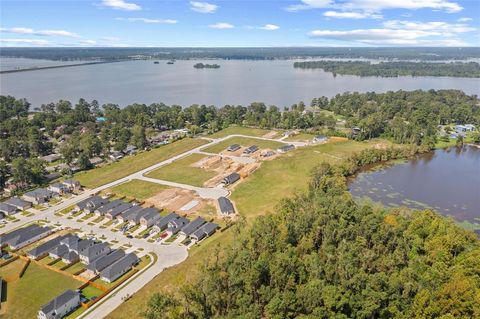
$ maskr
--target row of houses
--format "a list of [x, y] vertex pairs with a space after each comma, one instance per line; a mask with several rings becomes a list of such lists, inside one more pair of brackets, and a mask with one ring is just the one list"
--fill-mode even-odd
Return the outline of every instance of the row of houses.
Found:
[[0, 236], [0, 247], [9, 246], [13, 250], [18, 250], [51, 234], [51, 229], [48, 227], [43, 227], [36, 224], [31, 224], [31, 225], [21, 228], [15, 230], [9, 233], [4, 234]]
[[212, 235], [218, 228], [217, 224], [205, 221], [203, 218], [199, 217], [191, 221], [175, 213], [171, 213], [157, 221], [153, 227], [153, 230], [157, 232], [166, 231], [167, 235], [171, 236], [178, 235], [176, 234], [183, 236], [192, 240], [199, 241], [206, 237]]

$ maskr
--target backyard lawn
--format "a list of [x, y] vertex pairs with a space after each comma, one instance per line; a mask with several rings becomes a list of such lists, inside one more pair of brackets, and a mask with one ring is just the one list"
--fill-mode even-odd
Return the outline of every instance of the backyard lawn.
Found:
[[[255, 128], [254, 128], [238, 126], [230, 126], [227, 128], [212, 134], [208, 137], [215, 138], [219, 138], [234, 134], [247, 135], [252, 136], [261, 137], [273, 131], [272, 130]], [[275, 138], [279, 136], [282, 132], [280, 131], [274, 131], [278, 133], [272, 138]]]
[[[68, 289], [77, 289], [82, 283], [72, 278], [31, 263], [21, 279], [8, 283], [7, 301], [3, 304], [6, 306], [6, 314], [2, 315], [2, 318], [9, 319], [37, 318], [37, 313], [41, 306]], [[0, 275], [2, 270], [0, 267]]]
[[136, 155], [128, 156], [114, 163], [87, 171], [76, 174], [75, 177], [82, 185], [88, 188], [95, 188], [119, 179], [146, 168], [171, 157], [182, 153], [207, 143], [207, 141], [202, 139], [196, 139], [186, 138], [179, 141], [159, 147], [150, 151], [140, 153]]
[[117, 195], [125, 196], [128, 198], [134, 198], [141, 201], [147, 198], [151, 197], [164, 190], [169, 188], [166, 186], [162, 185], [141, 180], [133, 180], [126, 183], [121, 184], [110, 189], [106, 190], [106, 192], [111, 192]]
[[208, 180], [216, 175], [215, 171], [210, 171], [200, 168], [190, 166], [194, 163], [208, 156], [195, 153], [167, 165], [159, 168], [147, 174], [147, 177], [181, 183], [200, 187]]
[[268, 148], [272, 149], [276, 149], [287, 144], [279, 142], [251, 138], [237, 137], [233, 137], [224, 141], [206, 148], [202, 149], [202, 151], [213, 153], [219, 153], [227, 149], [227, 147], [233, 144], [238, 144], [244, 147], [247, 147], [253, 145], [257, 145], [261, 149]]

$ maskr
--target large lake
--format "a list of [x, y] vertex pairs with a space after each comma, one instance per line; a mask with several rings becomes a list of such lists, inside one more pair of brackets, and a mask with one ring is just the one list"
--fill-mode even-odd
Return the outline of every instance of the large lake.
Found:
[[418, 209], [432, 208], [445, 215], [451, 215], [460, 222], [464, 221], [480, 223], [480, 149], [472, 146], [466, 146], [462, 148], [452, 148], [421, 155], [414, 159], [404, 163], [387, 166], [360, 173], [350, 184], [350, 190], [355, 197], [366, 197], [389, 206], [405, 206]]
[[[0, 94], [4, 95], [8, 94], [20, 98], [27, 98], [34, 107], [61, 99], [76, 101], [82, 97], [88, 100], [96, 99], [101, 103], [114, 103], [124, 106], [135, 102], [146, 103], [161, 102], [186, 106], [197, 103], [220, 106], [227, 104], [247, 104], [256, 101], [274, 104], [280, 107], [287, 106], [302, 100], [308, 104], [312, 98], [324, 95], [329, 97], [348, 91], [366, 92], [370, 91], [383, 92], [391, 90], [444, 89], [459, 89], [469, 94], [480, 95], [480, 79], [439, 77], [405, 77], [391, 78], [347, 76], [337, 76], [318, 70], [305, 70], [293, 68], [293, 60], [263, 61], [211, 60], [202, 62], [221, 64], [221, 69], [196, 69], [192, 66], [199, 61], [178, 61], [173, 65], [167, 65], [165, 61], [155, 64], [151, 61], [130, 61], [124, 62], [4, 74], [0, 75]], [[6, 58], [2, 58], [0, 62], [5, 63]], [[28, 64], [22, 60], [22, 65]]]

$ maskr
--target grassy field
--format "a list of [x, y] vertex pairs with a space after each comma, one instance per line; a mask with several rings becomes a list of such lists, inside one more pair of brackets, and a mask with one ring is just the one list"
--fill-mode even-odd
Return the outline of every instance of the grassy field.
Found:
[[257, 145], [261, 149], [265, 148], [276, 149], [286, 144], [267, 140], [261, 140], [252, 138], [234, 137], [226, 140], [215, 145], [202, 149], [202, 151], [213, 153], [219, 153], [225, 150], [229, 146], [233, 144], [238, 144], [242, 146], [247, 147], [253, 145]]
[[207, 143], [207, 140], [187, 138], [152, 150], [147, 152], [143, 152], [136, 155], [128, 156], [117, 162], [85, 172], [77, 173], [75, 177], [84, 187], [93, 188], [103, 185], [141, 170], [174, 156], [182, 153]]
[[147, 177], [159, 179], [201, 187], [207, 180], [215, 176], [217, 174], [213, 171], [209, 171], [196, 167], [191, 167], [192, 164], [208, 156], [199, 154], [191, 154], [172, 163], [157, 169], [147, 174]]
[[[68, 289], [77, 289], [82, 283], [69, 277], [41, 267], [31, 263], [22, 278], [8, 284], [8, 291], [7, 300], [5, 303], [7, 313], [1, 316], [5, 319], [13, 319], [36, 318], [36, 315], [41, 306], [45, 304], [58, 295]], [[0, 268], [0, 276], [2, 270]]]
[[[261, 215], [273, 210], [281, 198], [293, 195], [294, 191], [306, 189], [308, 177], [312, 168], [324, 161], [331, 162], [337, 162], [347, 157], [351, 154], [385, 141], [374, 140], [369, 142], [362, 142], [346, 141], [313, 146], [298, 149], [273, 161], [264, 162], [260, 168], [247, 179], [236, 187], [232, 196], [240, 212], [250, 220], [255, 216]], [[180, 285], [195, 279], [206, 258], [214, 254], [215, 247], [227, 245], [234, 239], [234, 232], [230, 229], [222, 233], [218, 232], [199, 245], [192, 248], [186, 261], [164, 271], [156, 277], [130, 299], [112, 312], [107, 318], [114, 319], [132, 318], [144, 309], [149, 297], [155, 292], [164, 291], [177, 292]]]
[[[261, 137], [273, 131], [272, 130], [255, 128], [254, 128], [238, 126], [231, 126], [227, 128], [210, 135], [209, 137], [214, 138], [219, 138], [234, 134], [247, 135], [252, 136]], [[276, 131], [277, 133], [274, 137], [274, 138], [279, 136], [282, 132], [280, 131]]]
[[314, 134], [304, 133], [306, 132], [300, 132], [299, 134], [286, 138], [285, 141], [312, 141], [315, 136]]
[[168, 188], [167, 186], [162, 185], [141, 180], [133, 180], [126, 183], [121, 184], [105, 191], [110, 192], [129, 198], [134, 198], [140, 201], [153, 196], [158, 193]]
[[97, 297], [101, 295], [103, 292], [103, 291], [93, 286], [89, 285], [80, 291], [85, 296], [85, 298], [90, 299], [93, 297]]

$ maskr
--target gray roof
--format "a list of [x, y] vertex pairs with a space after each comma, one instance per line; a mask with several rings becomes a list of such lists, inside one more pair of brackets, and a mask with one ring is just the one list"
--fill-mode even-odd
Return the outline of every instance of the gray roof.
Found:
[[207, 223], [198, 229], [190, 236], [195, 237], [199, 240], [203, 239], [203, 238], [212, 234], [213, 234], [218, 227], [218, 225], [214, 223], [209, 223], [211, 222]]
[[104, 205], [97, 208], [96, 211], [97, 211], [102, 214], [108, 213], [109, 212], [116, 207], [119, 206], [124, 203], [122, 200], [117, 199]]
[[51, 184], [50, 187], [58, 188], [62, 189], [66, 189], [68, 187], [62, 183], [53, 183], [55, 184]]
[[56, 297], [48, 303], [42, 306], [40, 310], [45, 314], [48, 314], [53, 312], [57, 310], [75, 298], [79, 297], [79, 293], [72, 290], [66, 290], [65, 292]]
[[191, 235], [192, 233], [205, 223], [205, 221], [203, 218], [199, 217], [196, 218], [196, 219], [192, 221], [181, 229], [181, 232], [187, 236]]
[[40, 227], [36, 224], [31, 224], [31, 225], [21, 228], [15, 230], [0, 236], [0, 245], [2, 245], [6, 243], [8, 243], [15, 238], [24, 234], [27, 233], [31, 232]]
[[77, 207], [82, 210], [88, 207], [89, 208], [93, 209], [93, 210], [100, 206], [105, 204], [108, 203], [108, 200], [103, 198], [99, 196], [92, 196], [77, 203]]
[[71, 247], [77, 244], [80, 240], [80, 238], [79, 237], [75, 235], [70, 234], [64, 237], [61, 241], [61, 243], [67, 245], [69, 247]]
[[83, 239], [85, 240], [81, 240], [73, 244], [69, 247], [70, 249], [75, 251], [78, 253], [80, 253], [89, 247], [94, 245], [96, 243], [92, 240], [88, 239]]
[[68, 186], [80, 185], [80, 183], [78, 181], [69, 179], [68, 180], [64, 180], [62, 183]]
[[77, 253], [73, 251], [70, 251], [61, 258], [69, 262], [73, 262], [78, 260], [79, 258], [78, 254]]
[[132, 221], [133, 221], [136, 223], [138, 223], [142, 217], [149, 213], [148, 207], [147, 209], [143, 208], [144, 209], [135, 212], [127, 217], [127, 220]]
[[103, 256], [93, 261], [86, 267], [87, 269], [92, 271], [97, 272], [101, 271], [121, 258], [126, 255], [125, 254], [124, 250], [120, 249], [116, 249], [112, 251], [107, 255]]
[[59, 236], [48, 241], [34, 248], [27, 253], [27, 254], [36, 258], [51, 251], [53, 249], [60, 244], [61, 241], [71, 235], [62, 235], [64, 236]]
[[245, 153], [252, 153], [258, 150], [258, 146], [254, 145], [249, 146], [247, 149], [244, 150]]
[[179, 218], [179, 214], [178, 216], [177, 214], [172, 212], [173, 213], [171, 213], [157, 221], [155, 224], [160, 230], [164, 230], [168, 225], [169, 222], [178, 218]]
[[0, 212], [2, 212], [6, 214], [11, 214], [16, 212], [17, 208], [6, 203], [2, 202], [1, 204], [0, 202]]
[[12, 206], [18, 207], [31, 206], [31, 203], [22, 199], [21, 199], [17, 197], [13, 197], [3, 202], [5, 203]]
[[288, 151], [296, 148], [295, 147], [293, 144], [288, 144], [286, 145], [285, 145], [279, 148], [279, 150], [284, 151]]
[[171, 220], [168, 224], [169, 228], [181, 228], [189, 223], [189, 220], [183, 217], [178, 217], [178, 218]]
[[52, 192], [48, 190], [43, 188], [41, 188], [25, 193], [24, 195], [29, 197], [38, 198], [47, 198], [51, 196], [52, 196], [53, 193]]
[[148, 221], [152, 219], [158, 218], [160, 215], [158, 210], [154, 208], [149, 208], [145, 209], [146, 213], [142, 218]]
[[105, 242], [101, 242], [87, 248], [81, 252], [80, 253], [81, 256], [89, 258], [95, 257], [96, 254], [101, 251], [105, 249], [106, 247], [109, 252], [109, 245]]
[[227, 184], [232, 184], [239, 180], [240, 179], [240, 175], [238, 173], [234, 172], [224, 178], [224, 182]]
[[35, 237], [42, 235], [46, 236], [50, 232], [50, 228], [46, 227], [37, 227], [30, 231], [21, 233], [20, 235], [14, 238], [8, 242], [9, 245], [14, 246], [18, 246]]
[[69, 248], [65, 245], [61, 244], [50, 251], [50, 253], [58, 257], [62, 257], [68, 253], [69, 253]]
[[234, 208], [233, 205], [230, 200], [225, 197], [220, 197], [218, 200], [219, 206], [222, 214], [229, 214], [234, 212]]
[[106, 268], [101, 272], [101, 277], [107, 278], [112, 281], [116, 279], [127, 270], [131, 268], [134, 264], [138, 262], [138, 257], [133, 253], [129, 253], [112, 264]]
[[230, 145], [227, 149], [227, 150], [232, 151], [234, 151], [240, 148], [241, 146], [238, 144], [234, 144]]
[[114, 208], [109, 212], [107, 213], [109, 214], [113, 217], [114, 217], [129, 209], [133, 206], [131, 203], [122, 203]]

